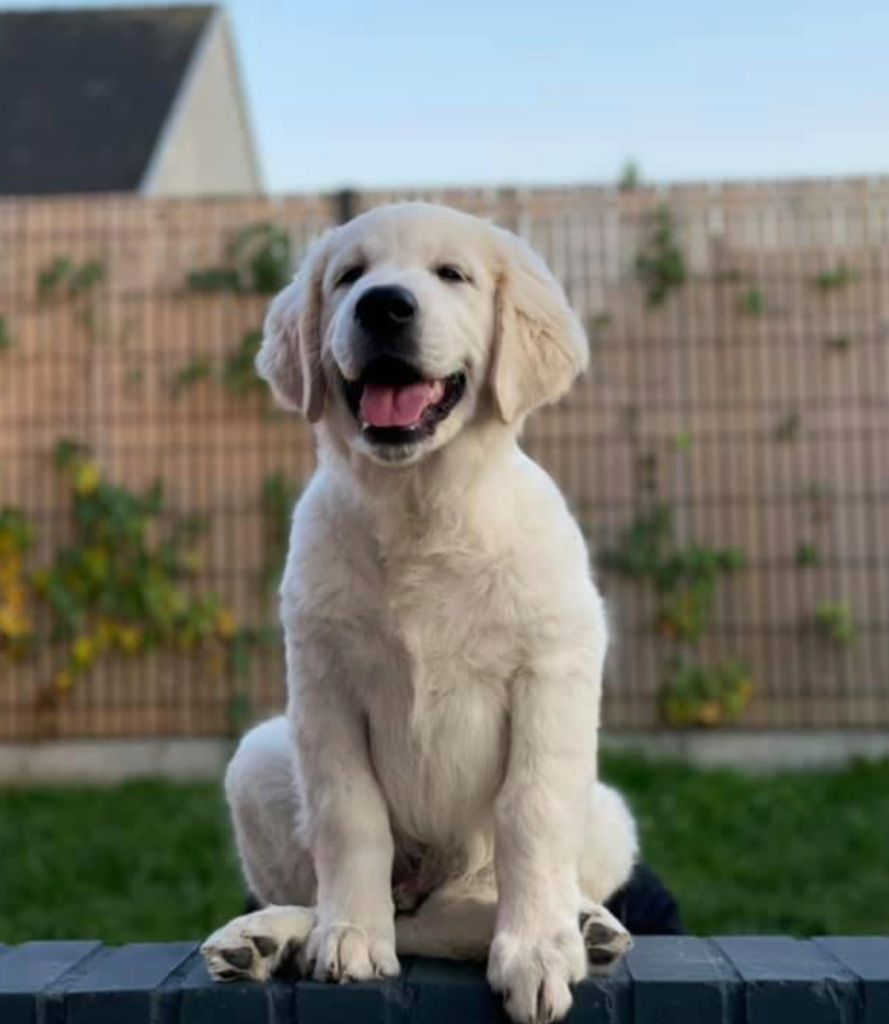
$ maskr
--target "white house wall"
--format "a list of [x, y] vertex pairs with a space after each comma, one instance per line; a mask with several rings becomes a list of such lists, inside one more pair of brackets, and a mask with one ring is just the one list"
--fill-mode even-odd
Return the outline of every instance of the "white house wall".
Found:
[[263, 190], [239, 78], [236, 57], [226, 19], [221, 13], [210, 24], [194, 55], [192, 66], [187, 74], [159, 141], [157, 150], [145, 176], [141, 191], [149, 195], [185, 196], [206, 195], [253, 195]]

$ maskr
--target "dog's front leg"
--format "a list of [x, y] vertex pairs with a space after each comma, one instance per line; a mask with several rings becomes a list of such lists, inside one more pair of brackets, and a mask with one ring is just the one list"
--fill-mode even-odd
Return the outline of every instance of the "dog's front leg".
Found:
[[317, 882], [317, 921], [304, 949], [304, 967], [320, 980], [354, 980], [397, 975], [399, 968], [395, 950], [394, 908], [391, 891], [393, 842], [385, 800], [371, 764], [365, 725], [359, 709], [344, 687], [335, 666], [320, 664], [316, 653], [307, 666], [306, 650], [291, 650], [291, 672], [299, 672], [300, 682], [292, 681], [290, 711], [297, 747], [298, 782], [302, 797], [302, 831], [313, 858]]
[[498, 892], [497, 920], [489, 960], [488, 977], [493, 987], [503, 993], [507, 1014], [522, 1024], [547, 1024], [564, 1016], [571, 1005], [570, 986], [586, 975], [586, 955], [578, 920], [582, 906], [577, 866], [587, 817], [588, 795], [595, 774], [599, 692], [598, 666], [587, 650], [582, 657], [556, 653], [524, 671], [514, 682], [511, 704], [510, 750], [506, 776], [495, 807], [495, 862]]

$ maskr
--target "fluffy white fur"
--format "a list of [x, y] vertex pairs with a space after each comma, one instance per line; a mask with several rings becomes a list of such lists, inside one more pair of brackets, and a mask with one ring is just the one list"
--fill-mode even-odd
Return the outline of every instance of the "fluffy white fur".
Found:
[[[280, 600], [287, 648], [287, 715], [258, 726], [244, 738], [227, 772], [226, 787], [246, 881], [268, 907], [223, 926], [203, 946], [214, 975], [267, 978], [295, 949], [318, 978], [357, 979], [398, 973], [397, 953], [488, 958], [488, 976], [516, 1022], [547, 1021], [562, 1017], [571, 1005], [570, 986], [593, 965], [615, 959], [630, 945], [625, 930], [600, 904], [628, 878], [637, 851], [634, 822], [619, 795], [596, 780], [601, 673], [607, 639], [605, 610], [590, 573], [584, 541], [555, 484], [518, 446], [516, 438], [529, 411], [562, 395], [587, 362], [587, 341], [559, 286], [539, 259], [515, 236], [465, 215], [421, 203], [379, 208], [323, 236], [309, 252], [295, 281], [272, 304], [257, 367], [281, 400], [317, 424], [318, 469], [296, 507]], [[380, 283], [408, 286], [420, 303], [423, 376], [466, 371], [466, 394], [430, 440], [392, 452], [368, 443], [342, 395], [342, 379], [357, 376], [354, 306], [364, 289]], [[457, 264], [472, 281], [441, 281], [432, 270], [443, 262]], [[337, 286], [344, 268], [358, 261], [366, 269], [357, 283]], [[580, 915], [589, 915], [585, 950]]]

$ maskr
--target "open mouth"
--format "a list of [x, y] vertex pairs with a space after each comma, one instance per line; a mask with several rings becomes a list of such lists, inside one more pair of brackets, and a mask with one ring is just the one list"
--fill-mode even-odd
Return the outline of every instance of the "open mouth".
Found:
[[403, 444], [415, 442], [433, 434], [438, 424], [448, 416], [463, 395], [466, 383], [465, 374], [458, 372], [439, 379], [425, 379], [409, 364], [397, 358], [385, 356], [370, 361], [358, 381], [344, 381], [344, 393], [349, 407], [361, 426], [362, 434], [374, 443]]

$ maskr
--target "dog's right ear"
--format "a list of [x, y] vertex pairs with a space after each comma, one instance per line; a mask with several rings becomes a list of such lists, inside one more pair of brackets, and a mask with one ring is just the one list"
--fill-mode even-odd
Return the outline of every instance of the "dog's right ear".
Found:
[[329, 247], [329, 236], [324, 235], [311, 245], [294, 280], [272, 302], [265, 319], [262, 344], [256, 358], [256, 369], [260, 377], [267, 381], [279, 403], [286, 408], [302, 412], [313, 424], [322, 416], [325, 396], [325, 385], [321, 361], [321, 329], [322, 283]]

